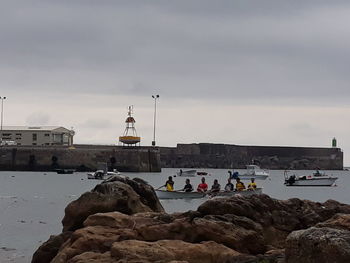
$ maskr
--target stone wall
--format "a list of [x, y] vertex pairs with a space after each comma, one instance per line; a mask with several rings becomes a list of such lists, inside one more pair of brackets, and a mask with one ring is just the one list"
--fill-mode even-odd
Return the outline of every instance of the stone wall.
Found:
[[245, 165], [254, 163], [259, 165], [263, 168], [274, 169], [320, 169], [339, 170], [343, 169], [343, 152], [338, 148], [293, 147], [265, 146], [244, 146], [220, 144], [214, 144], [203, 143], [199, 144], [178, 144], [177, 147], [160, 147], [161, 161], [161, 167], [206, 168], [245, 168]]
[[85, 145], [76, 145], [73, 147], [38, 147], [32, 146], [28, 147], [24, 146], [6, 146], [0, 148], [0, 170], [35, 171], [48, 171], [60, 168], [69, 168], [76, 169], [80, 171], [93, 171], [99, 168], [97, 163], [107, 163], [109, 170], [116, 169], [120, 171], [141, 172], [161, 172], [159, 149], [151, 147], [133, 147], [111, 146]]

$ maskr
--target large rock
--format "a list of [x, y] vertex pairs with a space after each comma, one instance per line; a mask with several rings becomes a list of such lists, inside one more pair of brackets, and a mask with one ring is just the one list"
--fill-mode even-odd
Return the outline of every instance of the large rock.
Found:
[[32, 262], [39, 263], [44, 263], [51, 262], [51, 261], [55, 256], [59, 250], [60, 248], [64, 243], [71, 236], [72, 232], [64, 232], [59, 235], [50, 237], [49, 240], [42, 244], [38, 249], [33, 255]]
[[313, 227], [306, 230], [294, 231], [288, 237], [286, 243], [286, 262], [289, 263], [341, 263], [350, 262], [350, 231], [323, 227], [325, 228], [319, 228]]
[[[93, 193], [102, 198], [97, 202], [89, 199], [83, 195], [79, 200], [70, 204], [67, 208], [72, 219], [65, 226], [69, 229], [77, 228], [60, 247], [58, 253], [51, 261], [52, 263], [111, 262], [210, 262], [226, 263], [231, 262], [249, 263], [262, 262], [283, 262], [286, 237], [294, 231], [308, 228], [320, 223], [337, 225], [343, 232], [349, 222], [346, 214], [350, 212], [350, 206], [333, 201], [318, 203], [305, 200], [293, 199], [282, 201], [273, 199], [266, 195], [246, 197], [236, 196], [226, 199], [212, 199], [200, 206], [197, 211], [190, 211], [183, 213], [165, 214], [157, 199], [151, 201], [137, 194], [149, 189], [142, 182], [117, 179], [112, 182], [106, 182], [96, 187]], [[103, 207], [98, 210], [107, 210], [112, 209], [112, 211], [97, 211], [97, 203]], [[343, 213], [343, 217], [331, 217], [338, 213]], [[81, 208], [78, 206], [86, 204], [87, 208]], [[131, 198], [124, 200], [124, 195]], [[106, 204], [101, 203], [105, 199]]]
[[314, 227], [305, 230], [295, 231], [289, 235], [286, 241], [286, 262], [291, 263], [314, 263], [318, 262], [331, 263], [337, 263], [350, 262], [350, 214], [336, 214], [336, 215], [324, 222], [318, 224]]
[[149, 212], [153, 211], [160, 212], [164, 211], [152, 187], [142, 180], [138, 179], [131, 180], [131, 179], [118, 176], [113, 177], [113, 178], [98, 185], [90, 192], [85, 193], [77, 200], [70, 203], [65, 210], [65, 215], [62, 221], [63, 227], [63, 231], [73, 231], [82, 227], [84, 221], [88, 216], [96, 213], [105, 212], [118, 211], [127, 214], [132, 214], [140, 212]]

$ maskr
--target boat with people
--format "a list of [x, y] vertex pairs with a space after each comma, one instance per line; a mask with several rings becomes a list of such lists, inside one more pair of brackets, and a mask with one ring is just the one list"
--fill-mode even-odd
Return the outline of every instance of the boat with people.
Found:
[[284, 184], [287, 186], [330, 186], [334, 185], [338, 177], [336, 177], [330, 176], [324, 173], [319, 173], [321, 172], [317, 171], [311, 175], [303, 175], [299, 176], [294, 174], [292, 175], [288, 175], [289, 171], [285, 171], [284, 174], [285, 180]]
[[181, 168], [180, 171], [176, 173], [177, 176], [190, 177], [195, 177], [197, 174], [197, 170], [189, 170], [183, 171]]
[[97, 171], [90, 173], [87, 174], [87, 178], [89, 179], [104, 180], [105, 180], [113, 176], [117, 175], [121, 175], [121, 173], [117, 171], [113, 171], [113, 172], [101, 170], [97, 170]]
[[269, 176], [269, 172], [266, 170], [260, 168], [259, 166], [255, 165], [246, 165], [246, 172], [242, 174], [240, 174], [236, 171], [237, 172], [233, 172], [229, 171], [230, 177], [231, 179], [235, 179], [239, 177], [240, 179], [244, 180], [248, 180], [253, 178], [257, 180], [264, 180], [268, 178]]

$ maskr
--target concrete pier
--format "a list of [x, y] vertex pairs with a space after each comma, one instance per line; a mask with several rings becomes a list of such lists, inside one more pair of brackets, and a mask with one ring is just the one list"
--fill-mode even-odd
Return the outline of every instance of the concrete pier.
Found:
[[105, 162], [110, 170], [116, 169], [123, 172], [161, 172], [159, 149], [154, 147], [135, 147], [88, 145], [74, 145], [74, 147], [56, 147], [16, 146], [5, 146], [0, 148], [0, 170], [35, 171], [51, 171], [55, 169], [75, 169], [78, 171], [93, 171], [99, 168], [97, 164]]

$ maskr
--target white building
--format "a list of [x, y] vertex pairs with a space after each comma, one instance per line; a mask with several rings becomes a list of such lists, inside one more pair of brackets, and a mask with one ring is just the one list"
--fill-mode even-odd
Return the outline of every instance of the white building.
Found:
[[23, 145], [27, 146], [30, 145], [45, 146], [58, 145], [69, 146], [73, 144], [73, 137], [75, 133], [74, 131], [58, 126], [4, 126], [0, 132], [0, 139], [2, 145]]

